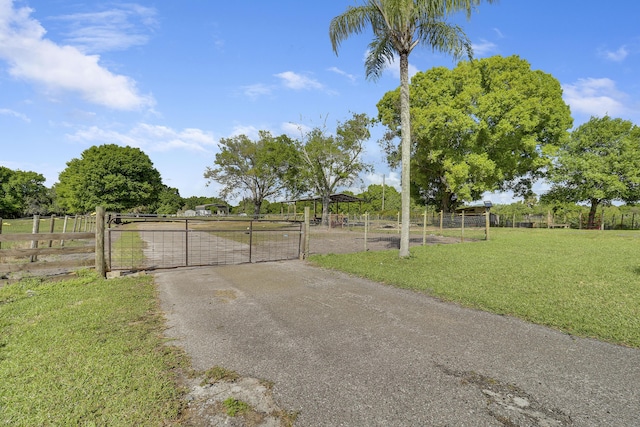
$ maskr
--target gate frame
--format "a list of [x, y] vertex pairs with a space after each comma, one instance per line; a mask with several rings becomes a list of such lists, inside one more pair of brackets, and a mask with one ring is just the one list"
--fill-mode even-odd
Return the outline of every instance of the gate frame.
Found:
[[[216, 265], [221, 264], [190, 265], [189, 260], [189, 231], [189, 222], [212, 222], [249, 223], [249, 261], [245, 263], [270, 262], [291, 259], [304, 259], [309, 251], [301, 245], [308, 245], [306, 237], [303, 241], [303, 234], [308, 237], [308, 223], [305, 228], [305, 222], [286, 219], [233, 219], [229, 218], [223, 219], [212, 217], [172, 217], [143, 214], [117, 214], [111, 213], [105, 218], [106, 240], [104, 247], [105, 257], [105, 271], [124, 270], [128, 268], [113, 268], [112, 257], [113, 250], [112, 243], [112, 233], [118, 231], [112, 228], [112, 224], [121, 224], [124, 220], [128, 223], [145, 222], [184, 222], [184, 229], [158, 230], [138, 230], [130, 232], [142, 231], [155, 232], [180, 232], [185, 234], [185, 260], [184, 265], [165, 267], [140, 267], [134, 269], [139, 271], [163, 268], [173, 268]], [[296, 225], [298, 229], [293, 231], [298, 233], [297, 255], [291, 258], [257, 261], [253, 261], [253, 235], [256, 231], [252, 225], [256, 223], [286, 223], [292, 226]], [[245, 233], [245, 230], [205, 230], [200, 231], [217, 231]], [[267, 231], [278, 231], [274, 230], [260, 230], [260, 232]], [[119, 230], [120, 234], [129, 231]]]

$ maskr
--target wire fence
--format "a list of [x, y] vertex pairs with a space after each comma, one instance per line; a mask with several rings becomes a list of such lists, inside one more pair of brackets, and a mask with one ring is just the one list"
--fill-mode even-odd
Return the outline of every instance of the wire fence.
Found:
[[[364, 215], [331, 215], [328, 227], [316, 223], [310, 230], [310, 246], [309, 250], [311, 254], [346, 253], [395, 249], [400, 249], [400, 240], [401, 224], [399, 216], [394, 216]], [[411, 217], [409, 229], [409, 247], [413, 246], [483, 240], [487, 238], [487, 225], [486, 215], [465, 215], [461, 213], [452, 215], [432, 214], [425, 212], [421, 215], [415, 215]]]
[[634, 230], [640, 229], [640, 215], [634, 212], [626, 213], [613, 213], [600, 210], [595, 216], [592, 224], [590, 225], [588, 220], [590, 216], [585, 212], [569, 212], [556, 214], [549, 212], [546, 214], [502, 214], [496, 216], [497, 220], [496, 226], [502, 227], [525, 228], [561, 228], [584, 229], [596, 229], [613, 230], [617, 229]]

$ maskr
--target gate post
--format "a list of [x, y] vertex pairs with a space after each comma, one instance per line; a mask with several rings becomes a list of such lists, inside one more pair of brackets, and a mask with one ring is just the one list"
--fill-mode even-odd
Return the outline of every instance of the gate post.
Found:
[[188, 219], [185, 219], [185, 266], [189, 267], [189, 236], [188, 238], [189, 232]]
[[252, 263], [252, 251], [253, 231], [253, 220], [250, 221], [249, 234], [249, 263]]
[[304, 209], [304, 245], [303, 249], [300, 254], [300, 259], [302, 260], [307, 258], [309, 254], [310, 236], [310, 207], [306, 206]]
[[105, 208], [101, 205], [96, 208], [95, 249], [95, 267], [97, 272], [100, 277], [105, 278], [106, 276], [105, 249]]

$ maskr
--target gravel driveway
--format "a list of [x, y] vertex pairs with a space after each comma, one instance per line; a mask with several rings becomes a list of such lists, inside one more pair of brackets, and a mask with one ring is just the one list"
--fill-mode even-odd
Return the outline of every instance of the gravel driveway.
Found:
[[300, 261], [281, 262], [172, 270], [154, 273], [170, 328], [167, 332], [190, 354], [195, 369], [204, 370], [217, 364], [245, 375], [274, 382], [273, 395], [280, 406], [299, 413], [295, 426], [640, 426], [640, 351], [587, 339], [577, 338], [508, 317], [463, 308], [414, 292], [401, 290], [337, 272], [321, 269]]

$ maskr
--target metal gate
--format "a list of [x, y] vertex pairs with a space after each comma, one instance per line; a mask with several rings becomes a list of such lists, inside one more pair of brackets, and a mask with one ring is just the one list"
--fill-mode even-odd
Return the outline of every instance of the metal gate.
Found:
[[108, 253], [107, 265], [110, 270], [132, 270], [155, 269], [194, 266], [204, 266], [249, 263], [295, 259], [300, 258], [303, 228], [301, 222], [250, 220], [154, 218], [135, 216], [117, 216], [110, 219], [107, 239]]

